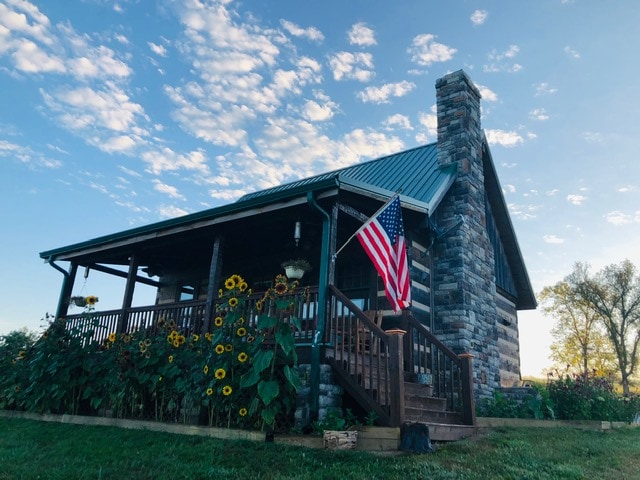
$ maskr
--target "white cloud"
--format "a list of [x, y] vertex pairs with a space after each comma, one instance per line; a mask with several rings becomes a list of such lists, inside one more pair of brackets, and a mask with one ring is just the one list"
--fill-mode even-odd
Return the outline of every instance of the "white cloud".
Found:
[[152, 52], [159, 56], [166, 57], [167, 55], [167, 51], [165, 47], [161, 45], [153, 43], [154, 42], [148, 42], [148, 44]]
[[436, 36], [432, 34], [421, 34], [413, 38], [412, 45], [406, 50], [411, 56], [411, 60], [421, 66], [428, 66], [436, 62], [443, 62], [451, 60], [457, 51], [455, 48], [444, 45], [435, 41]]
[[181, 170], [194, 171], [206, 176], [210, 173], [207, 163], [207, 158], [204, 152], [200, 150], [191, 151], [185, 154], [178, 153], [166, 147], [162, 149], [145, 151], [141, 155], [142, 160], [148, 165], [148, 170], [152, 173], [157, 175], [163, 172]]
[[521, 205], [512, 203], [508, 205], [509, 212], [512, 216], [520, 220], [531, 220], [537, 218], [536, 212], [540, 209], [540, 206], [531, 204], [525, 205]]
[[475, 10], [472, 14], [470, 18], [470, 19], [474, 25], [482, 25], [486, 20], [488, 16], [488, 12], [485, 10]]
[[566, 198], [571, 204], [576, 205], [578, 206], [583, 204], [588, 198], [588, 197], [583, 195], [577, 194], [568, 194]]
[[386, 84], [379, 87], [367, 87], [364, 91], [358, 92], [357, 96], [362, 101], [366, 103], [370, 102], [375, 103], [388, 103], [390, 97], [401, 97], [408, 94], [417, 86], [413, 83], [405, 80], [400, 82]]
[[565, 46], [564, 49], [565, 54], [571, 58], [575, 59], [579, 59], [582, 57], [581, 56], [576, 50], [569, 46]]
[[543, 238], [544, 242], [550, 244], [562, 244], [566, 241], [564, 239], [552, 234], [548, 234], [550, 235], [544, 235]]
[[174, 186], [168, 185], [164, 183], [157, 179], [154, 179], [153, 184], [154, 182], [154, 189], [159, 192], [163, 193], [167, 195], [171, 198], [185, 200], [185, 197], [179, 193], [178, 189]]
[[581, 134], [584, 140], [590, 143], [603, 143], [604, 141], [604, 136], [599, 132], [586, 131]]
[[503, 191], [506, 193], [514, 193], [516, 192], [516, 188], [514, 185], [510, 184], [506, 184], [504, 187]]
[[310, 121], [326, 121], [331, 119], [334, 115], [334, 109], [336, 104], [332, 102], [328, 102], [321, 105], [317, 102], [313, 100], [308, 100], [304, 103], [302, 114], [304, 118]]
[[514, 73], [520, 71], [523, 67], [519, 64], [512, 61], [518, 54], [520, 50], [517, 45], [510, 45], [507, 50], [500, 52], [494, 48], [488, 55], [489, 63], [483, 65], [483, 71], [491, 73], [503, 72]]
[[437, 115], [423, 112], [420, 112], [418, 119], [420, 124], [425, 130], [421, 132], [416, 136], [416, 140], [421, 143], [426, 143], [433, 140], [437, 137]]
[[624, 185], [626, 186], [621, 186], [617, 188], [616, 187], [616, 191], [622, 193], [626, 193], [634, 191], [637, 189], [635, 186], [631, 185]]
[[383, 122], [383, 124], [387, 130], [403, 129], [404, 130], [413, 130], [410, 120], [407, 116], [400, 114], [395, 114], [386, 118]]
[[490, 145], [499, 145], [507, 148], [516, 146], [524, 142], [522, 136], [516, 132], [512, 131], [506, 131], [499, 129], [486, 129], [485, 133], [487, 140]]
[[529, 113], [529, 117], [534, 120], [540, 121], [544, 121], [549, 119], [549, 115], [547, 113], [544, 108], [538, 108], [531, 110]]
[[290, 34], [296, 37], [302, 37], [319, 43], [324, 40], [324, 36], [321, 31], [314, 27], [303, 28], [292, 22], [282, 19], [281, 18], [280, 22], [284, 29]]
[[494, 102], [498, 100], [498, 97], [496, 93], [491, 90], [487, 87], [479, 84], [475, 84], [475, 85], [478, 89], [481, 95], [483, 101], [490, 102]]
[[167, 218], [174, 218], [186, 215], [190, 212], [175, 206], [167, 205], [163, 205], [158, 208], [158, 213], [160, 217]]
[[364, 23], [360, 22], [355, 24], [354, 24], [348, 32], [348, 37], [350, 44], [360, 46], [372, 46], [377, 44], [375, 37], [375, 32]]
[[553, 94], [557, 93], [557, 88], [553, 87], [551, 87], [547, 82], [543, 82], [538, 84], [534, 84], [535, 94], [535, 96], [539, 96]]
[[363, 82], [367, 82], [373, 78], [374, 74], [373, 70], [374, 66], [373, 62], [373, 58], [370, 53], [358, 52], [355, 53], [342, 51], [334, 55], [329, 58], [329, 65], [332, 71], [335, 80], [357, 80]]
[[4, 140], [0, 140], [0, 157], [3, 157], [11, 159], [13, 158], [28, 166], [30, 168], [37, 169], [41, 167], [53, 169], [62, 166], [62, 162], [52, 159], [41, 153], [34, 151], [31, 147], [20, 145]]
[[619, 226], [631, 223], [633, 220], [631, 216], [620, 211], [613, 211], [605, 214], [605, 219], [607, 222], [617, 226]]

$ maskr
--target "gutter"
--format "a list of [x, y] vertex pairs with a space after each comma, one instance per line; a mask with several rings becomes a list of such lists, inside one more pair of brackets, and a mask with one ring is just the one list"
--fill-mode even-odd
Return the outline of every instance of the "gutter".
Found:
[[65, 305], [65, 295], [70, 277], [70, 273], [65, 270], [54, 262], [53, 256], [49, 256], [45, 261], [55, 269], [63, 274], [63, 280], [60, 294], [55, 316], [56, 320], [62, 316], [62, 311]]
[[328, 213], [317, 204], [312, 191], [307, 192], [307, 203], [323, 217], [322, 230], [321, 257], [320, 261], [319, 284], [318, 299], [317, 324], [311, 348], [310, 387], [311, 404], [310, 413], [310, 421], [318, 419], [319, 405], [320, 365], [320, 348], [324, 334], [325, 327], [326, 293], [328, 281], [328, 264], [330, 257], [329, 251], [330, 241], [330, 228], [331, 218]]

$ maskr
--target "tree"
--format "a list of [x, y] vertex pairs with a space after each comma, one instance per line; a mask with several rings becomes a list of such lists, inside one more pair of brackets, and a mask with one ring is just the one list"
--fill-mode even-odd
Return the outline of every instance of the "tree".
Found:
[[578, 299], [570, 284], [565, 280], [554, 285], [543, 289], [540, 295], [543, 314], [556, 318], [556, 323], [551, 333], [555, 340], [551, 346], [551, 358], [558, 364], [563, 366], [567, 365], [574, 369], [581, 371], [585, 376], [594, 371], [601, 375], [609, 375], [615, 372], [616, 368], [615, 356], [610, 343], [600, 324], [598, 314], [585, 303]]
[[629, 388], [630, 378], [634, 375], [638, 362], [638, 349], [640, 342], [640, 278], [635, 267], [628, 259], [621, 263], [607, 266], [594, 276], [589, 274], [589, 265], [577, 263], [573, 273], [568, 278], [571, 289], [575, 291], [577, 299], [590, 307], [599, 317], [604, 325], [616, 355], [624, 395], [629, 395]]

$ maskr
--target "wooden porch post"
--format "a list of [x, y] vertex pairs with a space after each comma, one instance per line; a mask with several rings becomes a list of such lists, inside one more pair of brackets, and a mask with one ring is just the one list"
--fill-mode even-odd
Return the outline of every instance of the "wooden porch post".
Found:
[[473, 378], [473, 355], [468, 353], [464, 353], [457, 356], [462, 360], [461, 372], [462, 376], [462, 384], [463, 410], [462, 414], [464, 424], [469, 425], [475, 425], [476, 421]]
[[220, 280], [222, 263], [221, 246], [223, 240], [221, 236], [216, 236], [213, 246], [209, 273], [206, 304], [205, 309], [205, 317], [203, 321], [202, 334], [208, 333], [211, 329], [211, 321], [214, 313], [215, 301], [218, 297], [216, 287]]
[[335, 254], [337, 247], [337, 236], [338, 218], [339, 208], [337, 202], [333, 207], [332, 212], [330, 232], [330, 244], [329, 246], [330, 260], [328, 272], [328, 285], [335, 285], [336, 265], [336, 258]]
[[121, 315], [117, 324], [116, 333], [120, 334], [126, 332], [127, 328], [129, 308], [131, 308], [137, 275], [138, 263], [137, 256], [133, 253], [129, 259], [129, 267], [126, 284], [122, 307]]
[[406, 331], [399, 329], [391, 329], [384, 332], [389, 336], [389, 345], [390, 393], [390, 415], [393, 426], [400, 426], [404, 423], [405, 415], [404, 373], [403, 358], [403, 338]]

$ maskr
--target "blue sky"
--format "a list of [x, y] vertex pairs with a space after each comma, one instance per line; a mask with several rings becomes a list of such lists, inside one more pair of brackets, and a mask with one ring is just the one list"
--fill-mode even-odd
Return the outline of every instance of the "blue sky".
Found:
[[[605, 2], [593, 0], [483, 1], [318, 1], [76, 0], [52, 2], [0, 1], [0, 329], [0, 335], [24, 326], [37, 331], [46, 312], [55, 311], [62, 275], [38, 259], [39, 252], [230, 202], [245, 193], [435, 141], [435, 80], [448, 72], [464, 69], [482, 92], [483, 124], [535, 291], [561, 280], [578, 260], [592, 263], [594, 269], [629, 258], [640, 266], [640, 163], [635, 156], [640, 149], [638, 77], [640, 5], [636, 0]], [[522, 373], [535, 375], [546, 365], [551, 321], [535, 311], [521, 314]], [[120, 306], [121, 290], [92, 274], [84, 284], [80, 278], [74, 293], [99, 295], [101, 309]]]

